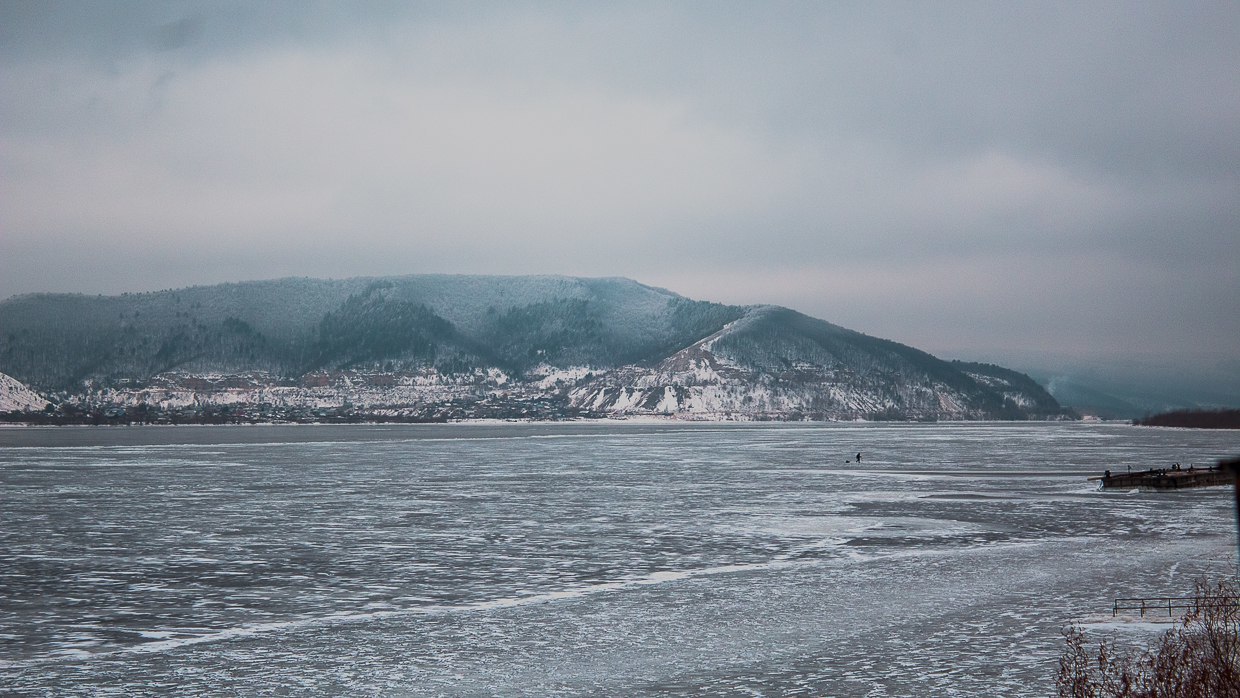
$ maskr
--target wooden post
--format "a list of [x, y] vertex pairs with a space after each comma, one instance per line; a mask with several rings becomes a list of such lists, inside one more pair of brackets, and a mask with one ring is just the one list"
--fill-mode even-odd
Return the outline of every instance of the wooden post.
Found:
[[1240, 569], [1240, 458], [1236, 458], [1228, 461], [1223, 461], [1219, 463], [1220, 469], [1231, 472], [1233, 480], [1235, 502], [1236, 504], [1238, 558], [1237, 559], [1238, 569]]

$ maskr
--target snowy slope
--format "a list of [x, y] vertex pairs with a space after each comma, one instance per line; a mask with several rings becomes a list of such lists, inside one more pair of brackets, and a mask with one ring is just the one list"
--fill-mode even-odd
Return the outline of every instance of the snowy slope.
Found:
[[574, 387], [570, 394], [573, 406], [609, 413], [669, 414], [705, 418], [840, 419], [963, 419], [1057, 417], [1062, 413], [1057, 403], [1030, 379], [1004, 369], [970, 364], [967, 371], [910, 347], [867, 336], [778, 307], [756, 308], [716, 333], [676, 353], [651, 368], [631, 366], [602, 375]]
[[17, 380], [0, 372], [0, 412], [41, 410], [48, 404], [46, 400]]
[[676, 294], [625, 279], [422, 275], [341, 280], [287, 279], [109, 296], [42, 294], [16, 297], [0, 302], [0, 367], [26, 384], [45, 391], [78, 390], [83, 382], [145, 381], [170, 370], [205, 374], [262, 371], [295, 378], [309, 371], [384, 368], [403, 371], [432, 367], [444, 371], [496, 368], [519, 373], [540, 364], [613, 366], [658, 360], [712, 332], [744, 312], [743, 308], [686, 299]]
[[429, 405], [462, 412], [485, 403], [488, 414], [524, 414], [531, 403], [560, 414], [643, 414], [732, 419], [1002, 419], [1055, 418], [1064, 414], [1057, 402], [1028, 377], [993, 365], [949, 363], [909, 346], [869, 336], [777, 306], [731, 306], [691, 299], [626, 279], [420, 275], [340, 280], [286, 279], [113, 296], [49, 295], [23, 296], [0, 302], [0, 366], [19, 380], [42, 391], [70, 393], [69, 402], [107, 411], [108, 406], [190, 409], [207, 405], [257, 405], [399, 411]]

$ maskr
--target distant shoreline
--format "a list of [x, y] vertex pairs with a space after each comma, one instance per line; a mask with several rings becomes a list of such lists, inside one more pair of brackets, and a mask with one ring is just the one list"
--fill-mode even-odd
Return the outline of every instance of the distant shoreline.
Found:
[[1167, 427], [1207, 429], [1240, 429], [1240, 409], [1220, 409], [1216, 410], [1180, 410], [1162, 413], [1133, 420], [1133, 424], [1140, 426]]
[[[838, 420], [798, 420], [767, 418], [688, 417], [673, 415], [629, 414], [580, 416], [556, 418], [470, 418], [435, 420], [353, 418], [337, 420], [259, 421], [183, 421], [174, 423], [149, 421], [69, 421], [25, 420], [16, 418], [18, 413], [0, 413], [0, 429], [60, 428], [65, 427], [120, 428], [212, 427], [289, 426], [415, 426], [533, 424], [602, 424], [613, 423], [646, 424], [760, 425], [781, 424], [791, 425], [822, 424], [842, 425], [857, 424], [873, 425], [982, 424], [1046, 424], [1084, 421], [1057, 419], [1022, 419], [1016, 420], [984, 419], [938, 420], [931, 422], [920, 420], [880, 420], [860, 419]], [[1089, 420], [1093, 423], [1129, 424], [1122, 420]]]

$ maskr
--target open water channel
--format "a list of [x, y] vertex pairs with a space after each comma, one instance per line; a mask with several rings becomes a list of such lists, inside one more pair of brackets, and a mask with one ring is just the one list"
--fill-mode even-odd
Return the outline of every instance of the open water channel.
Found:
[[1115, 424], [868, 424], [760, 425], [588, 423], [407, 426], [299, 426], [0, 429], [0, 690], [7, 695], [509, 695], [1045, 696], [1052, 694], [1062, 626], [1075, 620], [1106, 633], [1115, 596], [1185, 595], [1198, 577], [1236, 573], [1236, 521], [1228, 488], [1165, 493], [1100, 491], [1085, 477], [1111, 470], [1208, 462], [1240, 454], [1240, 433], [1142, 428]]

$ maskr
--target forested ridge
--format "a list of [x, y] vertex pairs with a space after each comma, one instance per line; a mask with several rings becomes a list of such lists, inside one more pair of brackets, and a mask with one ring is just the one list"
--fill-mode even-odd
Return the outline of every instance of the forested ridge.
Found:
[[[623, 278], [521, 277], [421, 275], [331, 280], [294, 278], [107, 296], [44, 294], [20, 296], [0, 302], [0, 371], [45, 394], [72, 395], [94, 390], [137, 390], [153, 386], [199, 391], [253, 385], [326, 387], [342, 380], [346, 385], [456, 385], [453, 393], [373, 396], [371, 400], [399, 410], [412, 402], [489, 401], [497, 405], [515, 400], [512, 386], [527, 384], [519, 400], [552, 399], [576, 409], [597, 412], [637, 411], [761, 415], [777, 418], [1054, 418], [1067, 413], [1028, 376], [996, 366], [944, 361], [918, 349], [844, 328], [778, 306], [737, 306], [694, 300]], [[138, 403], [153, 397], [112, 397]], [[354, 395], [340, 402], [354, 404], [365, 399]], [[193, 378], [232, 375], [235, 379]]]

